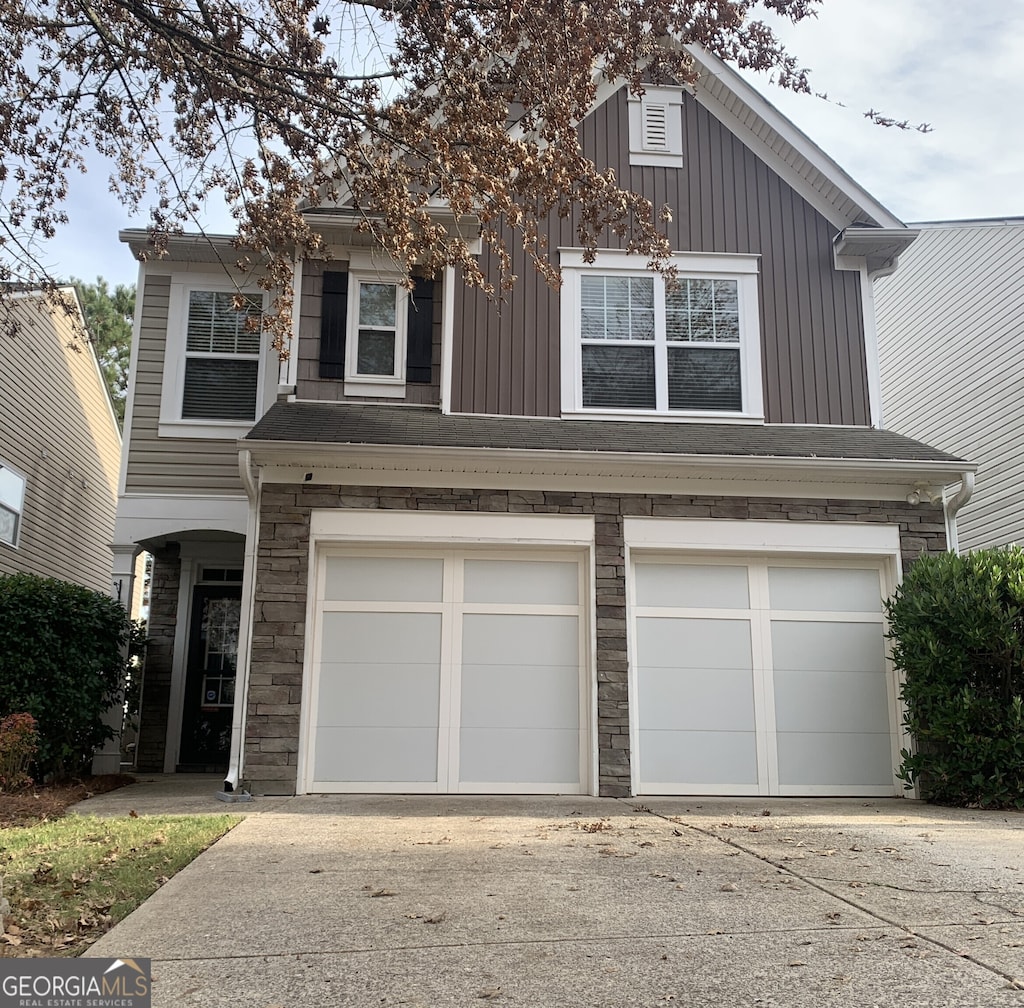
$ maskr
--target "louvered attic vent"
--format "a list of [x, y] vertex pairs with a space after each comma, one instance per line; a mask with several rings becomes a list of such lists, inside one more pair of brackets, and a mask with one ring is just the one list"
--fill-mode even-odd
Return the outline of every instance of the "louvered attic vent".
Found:
[[682, 138], [682, 125], [683, 93], [680, 87], [657, 87], [649, 86], [642, 98], [631, 96], [628, 101], [629, 123], [630, 161], [631, 165], [647, 165], [679, 168], [683, 166]]
[[642, 106], [643, 124], [643, 145], [646, 150], [667, 151], [668, 147], [668, 135], [667, 124], [668, 108], [665, 104], [659, 103], [644, 102]]

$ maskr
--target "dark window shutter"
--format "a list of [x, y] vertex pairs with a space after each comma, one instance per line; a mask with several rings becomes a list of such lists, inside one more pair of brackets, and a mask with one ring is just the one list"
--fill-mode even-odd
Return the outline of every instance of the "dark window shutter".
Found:
[[321, 307], [319, 374], [320, 378], [341, 379], [345, 377], [346, 325], [347, 320], [348, 274], [344, 272], [324, 272], [323, 277], [323, 289]]
[[407, 356], [406, 379], [407, 383], [417, 383], [430, 384], [431, 378], [434, 309], [433, 305], [435, 281], [421, 278], [414, 278], [414, 289], [411, 295], [408, 314], [407, 333]]

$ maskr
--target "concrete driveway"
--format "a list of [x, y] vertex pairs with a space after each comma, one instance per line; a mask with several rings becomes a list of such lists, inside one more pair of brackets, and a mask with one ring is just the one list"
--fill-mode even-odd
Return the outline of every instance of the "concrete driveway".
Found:
[[[1024, 1005], [1024, 815], [947, 810], [899, 800], [644, 799], [352, 796], [258, 799], [250, 805], [225, 806], [210, 795], [181, 811], [242, 811], [248, 818], [91, 948], [91, 956], [150, 956], [154, 961], [154, 1006], [259, 1007], [472, 1005], [485, 1002], [524, 1006], [827, 1006]], [[82, 812], [148, 811], [144, 784], [81, 805]]]

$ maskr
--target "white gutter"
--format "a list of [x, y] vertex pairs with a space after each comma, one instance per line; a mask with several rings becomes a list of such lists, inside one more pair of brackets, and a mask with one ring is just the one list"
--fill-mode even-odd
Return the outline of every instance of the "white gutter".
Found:
[[260, 489], [252, 471], [250, 451], [242, 449], [239, 454], [239, 470], [249, 503], [244, 555], [241, 614], [236, 667], [236, 688], [233, 709], [229, 765], [221, 795], [226, 800], [248, 800], [248, 795], [243, 792], [244, 797], [235, 794], [243, 777], [246, 716], [250, 678], [251, 649], [255, 598], [256, 564], [259, 527], [259, 501]]
[[966, 471], [962, 473], [960, 487], [953, 497], [945, 501], [943, 506], [946, 525], [947, 546], [948, 550], [955, 553], [959, 553], [958, 532], [956, 522], [956, 517], [959, 512], [970, 500], [973, 494], [975, 483], [975, 475], [973, 471]]
[[901, 485], [925, 480], [940, 486], [965, 473], [965, 462], [958, 460], [947, 461], [851, 458], [825, 458], [814, 456], [738, 455], [654, 452], [589, 451], [577, 449], [494, 448], [457, 446], [397, 445], [339, 442], [245, 441], [258, 466], [349, 468], [363, 460], [372, 467], [415, 471], [438, 466], [460, 472], [489, 471], [492, 467], [537, 473], [552, 472], [563, 474], [587, 471], [595, 467], [605, 474], [613, 468], [631, 474], [640, 469], [652, 472], [679, 472], [682, 467], [691, 467], [699, 472], [742, 473], [754, 476], [817, 476], [824, 478], [845, 476], [850, 479], [891, 476], [886, 482]]

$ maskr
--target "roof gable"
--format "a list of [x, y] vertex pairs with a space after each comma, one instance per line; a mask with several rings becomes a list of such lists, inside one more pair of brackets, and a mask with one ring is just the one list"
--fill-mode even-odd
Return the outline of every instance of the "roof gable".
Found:
[[[859, 185], [830, 157], [766, 99], [735, 70], [706, 51], [694, 46], [686, 46], [700, 75], [697, 84], [688, 89], [700, 104], [839, 231], [855, 223], [885, 228], [903, 228], [903, 223]], [[594, 110], [626, 86], [623, 81], [611, 81], [599, 86]]]

